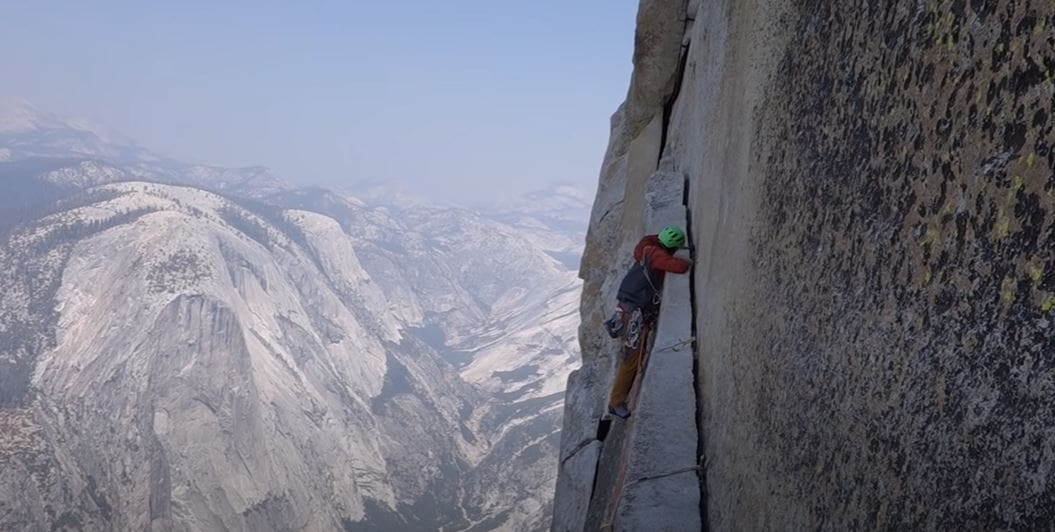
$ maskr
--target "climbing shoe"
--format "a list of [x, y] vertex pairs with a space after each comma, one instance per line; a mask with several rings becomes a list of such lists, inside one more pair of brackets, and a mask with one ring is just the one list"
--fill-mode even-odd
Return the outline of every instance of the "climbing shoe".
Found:
[[613, 415], [621, 418], [625, 419], [629, 418], [631, 413], [626, 404], [621, 402], [619, 405], [613, 406], [608, 406], [608, 412]]

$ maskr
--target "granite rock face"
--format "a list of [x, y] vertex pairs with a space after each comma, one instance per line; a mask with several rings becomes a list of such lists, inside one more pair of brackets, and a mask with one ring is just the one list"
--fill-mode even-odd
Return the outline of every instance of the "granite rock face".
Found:
[[[556, 498], [552, 526], [553, 530], [579, 530], [585, 525], [597, 469], [597, 459], [587, 460], [577, 456], [580, 452], [600, 457], [601, 416], [604, 412], [618, 344], [607, 337], [602, 324], [614, 307], [616, 291], [623, 272], [631, 265], [633, 248], [646, 226], [646, 189], [660, 155], [663, 141], [664, 105], [673, 93], [680, 63], [681, 38], [688, 16], [684, 2], [642, 2], [635, 38], [634, 77], [626, 102], [612, 116], [609, 143], [603, 162], [580, 270], [583, 283], [579, 337], [583, 366], [571, 374], [566, 395]], [[681, 11], [669, 11], [675, 5], [681, 5]]]
[[[1055, 402], [1055, 360], [1050, 331], [1055, 305], [1055, 194], [1052, 107], [1055, 85], [1055, 6], [1036, 2], [755, 2], [700, 2], [686, 18], [684, 69], [672, 92], [645, 103], [628, 100], [616, 117], [669, 106], [659, 120], [658, 163], [639, 173], [646, 181], [655, 169], [685, 175], [696, 261], [693, 278], [697, 347], [700, 448], [705, 456], [705, 522], [715, 529], [853, 528], [1044, 528], [1055, 518]], [[645, 186], [628, 172], [628, 149], [610, 151], [601, 174], [598, 204], [622, 206], [623, 218], [614, 223], [595, 208], [588, 245], [622, 253], [639, 232]], [[603, 402], [609, 375], [594, 342], [602, 330], [592, 317], [611, 295], [604, 290], [622, 273], [615, 255], [588, 254], [584, 267], [583, 372], [596, 367], [591, 401], [570, 389], [565, 424], [596, 426], [579, 404]], [[672, 55], [651, 65], [679, 63]], [[613, 144], [625, 136], [613, 127]]]

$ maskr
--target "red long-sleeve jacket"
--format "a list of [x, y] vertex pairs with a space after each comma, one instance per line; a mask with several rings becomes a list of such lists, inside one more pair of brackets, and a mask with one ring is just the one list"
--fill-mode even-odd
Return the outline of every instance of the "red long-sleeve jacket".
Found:
[[657, 284], [662, 283], [664, 272], [678, 273], [678, 274], [687, 272], [691, 266], [690, 262], [675, 256], [662, 247], [657, 235], [645, 235], [635, 247], [634, 254], [635, 261], [640, 262], [647, 256], [650, 264], [656, 278]]

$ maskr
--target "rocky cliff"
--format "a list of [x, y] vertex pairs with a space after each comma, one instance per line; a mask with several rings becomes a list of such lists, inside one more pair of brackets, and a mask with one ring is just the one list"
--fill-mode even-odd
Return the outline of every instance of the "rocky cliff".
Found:
[[[667, 189], [685, 205], [695, 259], [690, 286], [696, 427], [686, 422], [681, 432], [696, 432], [700, 524], [713, 529], [1044, 528], [1055, 519], [1055, 402], [1055, 361], [1050, 330], [1055, 301], [1052, 101], [1055, 94], [1055, 8], [1044, 2], [984, 1], [898, 2], [642, 1], [639, 8], [633, 76], [626, 103], [615, 113], [583, 262], [582, 342], [583, 368], [569, 378], [554, 530], [575, 530], [610, 525], [629, 530], [634, 516], [609, 511], [598, 518], [591, 508], [599, 503], [619, 508], [634, 506], [612, 482], [641, 482], [610, 476], [612, 446], [632, 455], [652, 452], [632, 425], [597, 423], [607, 391], [615, 345], [604, 337], [600, 325], [635, 238], [656, 228], [648, 191], [670, 174], [684, 179], [684, 189]], [[683, 501], [655, 499], [652, 512], [692, 511]], [[686, 405], [661, 404], [656, 416], [675, 415]]]

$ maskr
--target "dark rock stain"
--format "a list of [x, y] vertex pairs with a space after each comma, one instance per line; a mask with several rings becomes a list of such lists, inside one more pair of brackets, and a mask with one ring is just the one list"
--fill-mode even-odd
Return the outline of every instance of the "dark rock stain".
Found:
[[1055, 522], [1055, 443], [1050, 432], [1055, 415], [1055, 337], [1049, 328], [1055, 316], [1055, 166], [1051, 118], [1055, 63], [1055, 19], [1039, 5], [1001, 0], [858, 2], [798, 2], [800, 19], [758, 122], [780, 140], [764, 159], [763, 218], [754, 243], [759, 266], [755, 297], [767, 304], [735, 320], [742, 332], [733, 354], [760, 366], [761, 388], [781, 395], [760, 398], [750, 414], [762, 428], [758, 468], [780, 479], [765, 487], [800, 501], [821, 529], [863, 528], [1042, 529]]

